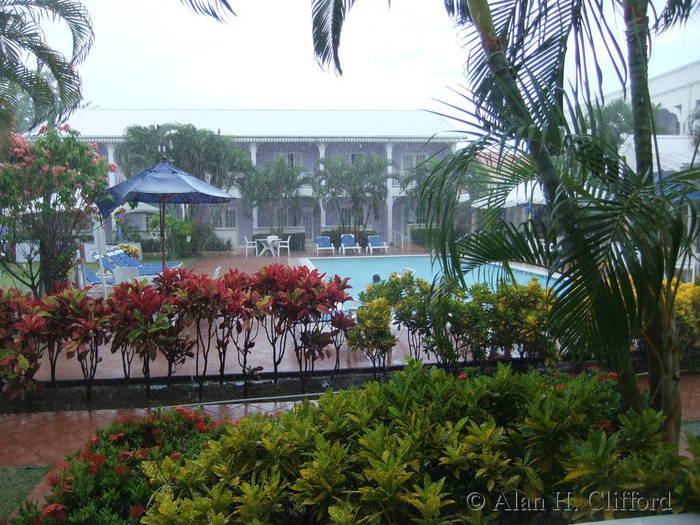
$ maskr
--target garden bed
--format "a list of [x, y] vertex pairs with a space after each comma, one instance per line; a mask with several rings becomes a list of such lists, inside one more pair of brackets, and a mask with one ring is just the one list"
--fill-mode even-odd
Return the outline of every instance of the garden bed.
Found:
[[198, 384], [189, 382], [168, 385], [162, 384], [152, 385], [150, 395], [146, 391], [144, 385], [136, 382], [104, 382], [93, 387], [92, 402], [87, 404], [84, 385], [61, 385], [56, 389], [46, 385], [31, 398], [11, 400], [6, 397], [0, 397], [0, 413], [9, 413], [132, 408], [142, 408], [183, 405], [204, 402], [238, 400], [245, 397], [252, 398], [290, 396], [308, 392], [322, 392], [328, 389], [343, 389], [353, 385], [362, 385], [373, 378], [373, 373], [364, 373], [344, 374], [333, 377], [326, 375], [316, 376], [309, 379], [304, 390], [297, 378], [281, 378], [276, 384], [271, 380], [249, 381], [247, 396], [245, 395], [242, 381], [225, 381], [222, 385], [218, 380], [204, 383], [202, 399], [198, 399]]

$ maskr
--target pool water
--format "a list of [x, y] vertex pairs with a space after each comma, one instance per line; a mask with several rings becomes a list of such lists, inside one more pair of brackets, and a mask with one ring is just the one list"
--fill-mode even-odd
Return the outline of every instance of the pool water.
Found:
[[[312, 266], [330, 276], [336, 274], [343, 278], [349, 277], [352, 288], [349, 292], [354, 298], [372, 282], [372, 276], [378, 274], [382, 280], [387, 279], [392, 272], [402, 273], [408, 269], [415, 270], [415, 276], [432, 282], [442, 274], [439, 261], [432, 261], [429, 255], [415, 255], [413, 256], [380, 256], [358, 257], [317, 257], [308, 259]], [[466, 280], [469, 285], [484, 282], [494, 284], [502, 273], [501, 269], [495, 265], [490, 265], [477, 271], [466, 275]], [[513, 270], [516, 281], [520, 284], [527, 284], [534, 277], [542, 278], [542, 276], [522, 270]]]

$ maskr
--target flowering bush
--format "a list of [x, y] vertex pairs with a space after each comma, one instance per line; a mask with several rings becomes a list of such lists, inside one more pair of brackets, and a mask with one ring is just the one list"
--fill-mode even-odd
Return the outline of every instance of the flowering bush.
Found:
[[29, 288], [37, 298], [44, 292], [52, 292], [55, 284], [65, 281], [74, 262], [74, 255], [77, 248], [79, 231], [89, 223], [95, 201], [106, 190], [108, 164], [90, 145], [80, 141], [76, 131], [63, 128], [59, 130], [50, 130], [30, 144], [20, 135], [14, 135], [7, 162], [0, 163], [0, 223], [10, 247], [23, 242], [23, 251], [28, 263], [24, 265], [14, 265], [13, 250], [0, 250], [0, 264], [4, 270]]
[[49, 478], [52, 488], [43, 509], [27, 510], [23, 511], [20, 518], [10, 521], [12, 525], [34, 524], [85, 523], [137, 524], [145, 512], [151, 493], [150, 483], [140, 467], [146, 462], [161, 462], [165, 457], [178, 464], [189, 458], [194, 458], [208, 442], [218, 439], [224, 433], [224, 428], [199, 412], [180, 407], [174, 410], [156, 412], [147, 416], [123, 418], [100, 431], [76, 453], [68, 457], [67, 465], [51, 473]]

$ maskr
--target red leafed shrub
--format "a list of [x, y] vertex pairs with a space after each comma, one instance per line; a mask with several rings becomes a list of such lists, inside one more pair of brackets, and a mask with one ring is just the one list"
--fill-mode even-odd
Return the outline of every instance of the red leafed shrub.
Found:
[[43, 348], [42, 343], [46, 335], [47, 325], [41, 309], [36, 300], [15, 290], [4, 291], [0, 288], [0, 376], [3, 381], [3, 392], [12, 397], [23, 397], [37, 388], [34, 376], [38, 370]]
[[201, 412], [181, 407], [176, 410], [157, 412], [146, 416], [126, 418], [113, 423], [109, 427], [98, 431], [96, 436], [84, 444], [82, 448], [71, 456], [65, 469], [52, 472], [51, 481], [52, 487], [45, 506], [30, 513], [23, 511], [23, 517], [12, 520], [13, 525], [35, 523], [105, 523], [104, 516], [111, 516], [109, 523], [121, 523], [125, 525], [137, 525], [145, 513], [152, 494], [152, 488], [140, 467], [142, 462], [161, 461], [167, 457], [177, 460], [196, 457], [203, 447], [203, 443], [218, 440], [226, 431]]
[[109, 329], [111, 312], [108, 304], [101, 298], [94, 298], [88, 295], [88, 289], [67, 288], [63, 293], [69, 302], [70, 311], [68, 315], [69, 327], [71, 331], [71, 339], [66, 348], [66, 357], [71, 358], [75, 355], [79, 361], [86, 387], [86, 391], [88, 402], [92, 397], [92, 387], [98, 364], [100, 362], [99, 347], [109, 341], [111, 337]]

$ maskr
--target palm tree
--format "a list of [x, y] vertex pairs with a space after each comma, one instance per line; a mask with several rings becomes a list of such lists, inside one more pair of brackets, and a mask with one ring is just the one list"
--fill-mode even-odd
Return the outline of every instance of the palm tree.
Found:
[[[604, 3], [579, 0], [552, 3], [540, 0], [525, 3], [513, 0], [489, 4], [488, 0], [445, 0], [446, 11], [461, 25], [468, 25], [468, 76], [471, 93], [465, 97], [475, 110], [450, 105], [452, 117], [466, 125], [476, 139], [472, 145], [439, 165], [423, 193], [424, 210], [435, 229], [433, 239], [447, 271], [460, 275], [467, 269], [491, 260], [526, 260], [563, 271], [566, 279], [555, 282], [556, 298], [551, 325], [571, 348], [596, 346], [598, 355], [620, 371], [622, 391], [628, 406], [641, 405], [630, 361], [629, 346], [639, 336], [659, 369], [666, 440], [677, 443], [680, 414], [677, 357], [671, 318], [675, 296], [673, 281], [678, 260], [686, 257], [689, 239], [698, 233], [694, 227], [685, 235], [676, 206], [692, 190], [697, 172], [673, 177], [674, 186], [654, 178], [651, 146], [653, 122], [647, 75], [649, 28], [648, 0], [621, 0], [627, 34], [627, 55], [615, 39]], [[532, 225], [522, 234], [493, 220], [489, 230], [459, 239], [455, 236], [454, 217], [458, 196], [468, 183], [478, 183], [468, 172], [479, 153], [486, 149], [498, 159], [488, 181], [481, 181], [493, 207], [501, 207], [507, 193], [519, 183], [533, 179], [542, 185], [548, 208], [547, 221]], [[590, 114], [596, 90], [602, 100], [600, 75], [597, 88], [590, 85], [589, 72], [599, 71], [595, 48], [602, 41], [621, 81], [630, 80], [637, 172], [630, 171], [613, 150], [592, 137], [583, 117]], [[355, 0], [312, 0], [313, 34], [316, 55], [321, 64], [341, 70], [338, 51], [343, 23]], [[660, 31], [688, 18], [698, 5], [693, 1], [669, 0], [655, 29]], [[571, 50], [577, 58], [570, 90], [565, 91], [565, 58]]]
[[309, 182], [309, 178], [303, 174], [300, 168], [289, 165], [284, 158], [280, 157], [270, 163], [261, 169], [251, 171], [247, 173], [241, 173], [237, 179], [236, 185], [240, 192], [243, 199], [250, 207], [267, 208], [273, 229], [279, 234], [283, 234], [289, 209], [299, 203], [301, 187]]
[[[90, 17], [86, 9], [76, 0], [5, 0], [0, 3], [0, 48], [2, 52], [0, 63], [0, 129], [6, 138], [13, 128], [15, 111], [20, 92], [31, 96], [34, 114], [29, 126], [34, 127], [43, 121], [50, 120], [55, 124], [65, 119], [77, 106], [81, 100], [81, 83], [76, 68], [85, 58], [94, 40]], [[47, 19], [56, 20], [66, 25], [72, 37], [72, 50], [68, 57], [51, 48], [47, 43], [41, 25]]]
[[[380, 210], [384, 209], [387, 195], [388, 163], [385, 159], [377, 156], [362, 156], [350, 162], [344, 156], [333, 156], [323, 159], [323, 169], [319, 169], [314, 180], [316, 194], [327, 205], [333, 202], [338, 210], [341, 230], [351, 229], [357, 238], [365, 230], [371, 214], [377, 217]], [[346, 215], [340, 211], [347, 204], [351, 213]]]

